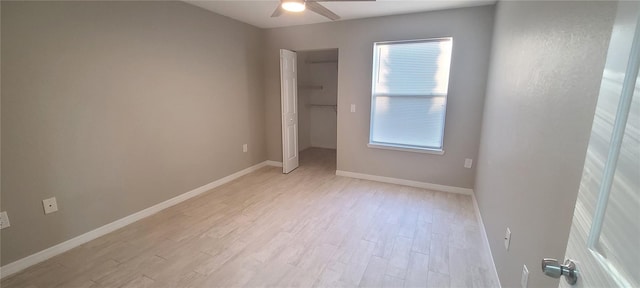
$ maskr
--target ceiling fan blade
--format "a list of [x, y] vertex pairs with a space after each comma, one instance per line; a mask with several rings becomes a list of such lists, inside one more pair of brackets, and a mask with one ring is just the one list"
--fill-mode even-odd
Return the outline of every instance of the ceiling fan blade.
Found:
[[309, 1], [305, 2], [307, 8], [312, 11], [318, 14], [328, 18], [335, 21], [340, 19], [340, 16], [339, 16], [328, 9], [322, 5], [316, 2], [312, 1]]
[[283, 10], [282, 5], [278, 4], [278, 6], [272, 14], [271, 17], [277, 17], [281, 15], [284, 11], [284, 8]]

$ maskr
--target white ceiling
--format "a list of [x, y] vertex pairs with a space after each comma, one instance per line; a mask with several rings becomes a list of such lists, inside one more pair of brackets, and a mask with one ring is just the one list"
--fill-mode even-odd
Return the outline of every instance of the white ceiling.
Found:
[[[308, 10], [301, 13], [295, 13], [287, 12], [276, 18], [269, 17], [279, 4], [279, 0], [269, 0], [247, 1], [243, 0], [207, 1], [183, 0], [186, 2], [234, 19], [262, 28], [269, 28], [328, 22], [332, 21]], [[322, 2], [321, 4], [341, 16], [342, 20], [375, 17], [380, 16], [404, 14], [428, 11], [493, 4], [497, 0], [446, 0], [442, 1], [422, 0], [378, 0], [374, 1], [362, 1], [358, 2], [342, 1]]]

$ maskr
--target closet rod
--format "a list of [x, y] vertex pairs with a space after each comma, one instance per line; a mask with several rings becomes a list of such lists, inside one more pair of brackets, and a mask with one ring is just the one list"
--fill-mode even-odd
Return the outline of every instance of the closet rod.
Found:
[[333, 109], [336, 113], [338, 112], [337, 107], [337, 105], [318, 104], [309, 104], [309, 106], [314, 107], [329, 107], [333, 108]]

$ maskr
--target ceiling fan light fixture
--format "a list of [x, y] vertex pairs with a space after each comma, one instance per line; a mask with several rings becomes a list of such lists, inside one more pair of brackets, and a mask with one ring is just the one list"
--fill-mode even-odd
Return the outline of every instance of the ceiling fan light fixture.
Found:
[[305, 10], [305, 5], [304, 1], [301, 1], [290, 0], [286, 1], [283, 1], [281, 5], [284, 10], [292, 12], [301, 12]]

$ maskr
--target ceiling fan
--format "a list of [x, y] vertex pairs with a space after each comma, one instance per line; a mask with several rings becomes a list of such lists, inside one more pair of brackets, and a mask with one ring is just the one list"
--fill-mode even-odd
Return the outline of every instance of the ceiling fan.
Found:
[[334, 21], [340, 19], [340, 16], [339, 16], [319, 3], [317, 2], [335, 2], [358, 1], [377, 1], [375, 0], [281, 0], [280, 4], [273, 13], [270, 17], [277, 17], [286, 11], [291, 12], [301, 12], [308, 8], [311, 11], [328, 18]]

